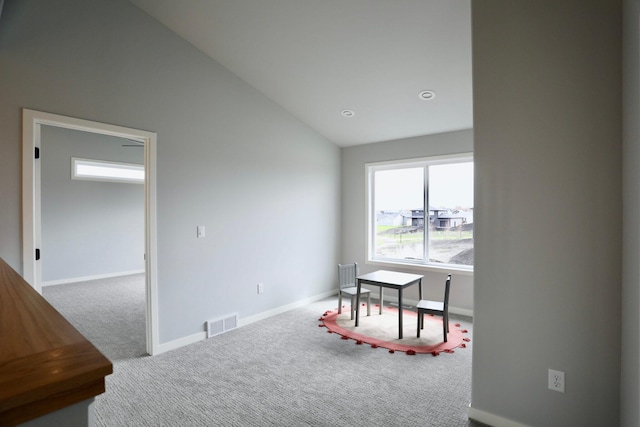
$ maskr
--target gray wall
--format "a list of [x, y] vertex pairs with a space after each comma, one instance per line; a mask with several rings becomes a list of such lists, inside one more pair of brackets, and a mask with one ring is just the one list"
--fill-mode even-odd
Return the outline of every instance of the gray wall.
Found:
[[[0, 30], [0, 228], [0, 256], [21, 272], [21, 107], [158, 132], [158, 282], [160, 344], [204, 331], [204, 320], [235, 312], [244, 318], [335, 289], [339, 246], [340, 178], [340, 149], [126, 1], [70, 0], [17, 0], [5, 2]], [[207, 226], [206, 238], [196, 239], [196, 225]], [[265, 283], [264, 294], [256, 294], [256, 283]]]
[[[460, 131], [352, 147], [342, 149], [342, 262], [358, 262], [362, 274], [382, 268], [416, 273], [425, 275], [424, 283], [425, 297], [434, 299], [442, 298], [442, 291], [447, 271], [432, 271], [417, 267], [402, 267], [398, 268], [388, 265], [383, 266], [366, 264], [367, 253], [366, 218], [366, 178], [365, 163], [416, 158], [448, 154], [473, 152], [473, 134], [471, 130]], [[453, 273], [450, 301], [452, 307], [472, 311], [473, 307], [473, 276], [469, 273]], [[417, 288], [413, 287], [407, 290], [405, 298], [418, 300]], [[391, 298], [396, 296], [394, 292], [386, 292]]]
[[[627, 0], [627, 25], [624, 174], [625, 255], [621, 255], [620, 222], [620, 94], [619, 2], [608, 0], [543, 0], [537, 1], [473, 0], [476, 196], [476, 234], [473, 408], [532, 425], [618, 425], [618, 400], [622, 400], [622, 425], [638, 426], [638, 274], [640, 200], [638, 106], [637, 83], [638, 0]], [[340, 150], [124, 1], [16, 0], [5, 2], [0, 32], [0, 256], [21, 271], [20, 107], [30, 108], [158, 132], [158, 219], [161, 337], [162, 343], [201, 330], [202, 319], [237, 309], [243, 317], [333, 288], [336, 261], [364, 257], [358, 240], [344, 241], [342, 256], [338, 257]], [[546, 390], [546, 374], [549, 367], [567, 372], [567, 391], [564, 395]], [[548, 228], [547, 216], [531, 214], [552, 208], [563, 228]], [[621, 258], [624, 262], [623, 323], [615, 313], [620, 307]], [[353, 227], [355, 213], [344, 207], [343, 230]], [[609, 229], [597, 221], [603, 208], [612, 214]], [[195, 225], [207, 225], [207, 239], [195, 240]], [[348, 204], [357, 191], [346, 186], [343, 198]], [[255, 296], [255, 282], [265, 282], [265, 294]], [[294, 237], [303, 233], [315, 242], [310, 247]], [[622, 399], [617, 398], [622, 355]], [[305, 221], [295, 217], [298, 210], [306, 213]]]
[[640, 257], [640, 169], [640, 119], [640, 30], [639, 26], [640, 8], [640, 0], [624, 0], [624, 64], [623, 107], [624, 111], [623, 186], [623, 247], [622, 332], [623, 339], [621, 387], [621, 425], [627, 427], [636, 427], [640, 425], [640, 349]]
[[[474, 343], [472, 387], [472, 408], [532, 426], [618, 426], [621, 345], [620, 322], [621, 240], [621, 1], [606, 0], [547, 0], [520, 2], [509, 0], [478, 0], [472, 2], [474, 81], [474, 133], [476, 177]], [[547, 390], [547, 370], [551, 368], [566, 372], [566, 394]], [[602, 223], [601, 212], [607, 212], [607, 224]]]
[[103, 182], [71, 179], [71, 157], [75, 157], [140, 164], [144, 164], [144, 149], [135, 147], [123, 147], [123, 144], [133, 144], [125, 139], [49, 126], [42, 126], [41, 137], [41, 215], [42, 237], [42, 276], [43, 282], [144, 270], [144, 185], [132, 183]]

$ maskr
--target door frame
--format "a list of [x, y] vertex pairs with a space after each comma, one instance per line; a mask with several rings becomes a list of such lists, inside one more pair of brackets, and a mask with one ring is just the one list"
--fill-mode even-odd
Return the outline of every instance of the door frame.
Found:
[[23, 246], [23, 277], [38, 293], [42, 293], [41, 272], [41, 262], [36, 261], [36, 248], [41, 248], [41, 179], [40, 162], [35, 160], [35, 152], [41, 150], [41, 126], [45, 125], [137, 140], [144, 143], [145, 186], [145, 264], [146, 298], [146, 351], [151, 355], [159, 354], [159, 325], [157, 289], [157, 216], [156, 201], [157, 133], [130, 128], [22, 108], [22, 170]]

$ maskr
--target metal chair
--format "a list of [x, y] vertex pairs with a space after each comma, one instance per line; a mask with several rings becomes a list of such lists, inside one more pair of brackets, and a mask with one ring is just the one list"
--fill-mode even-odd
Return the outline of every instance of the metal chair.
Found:
[[[350, 296], [351, 306], [351, 320], [354, 319], [357, 291], [356, 280], [356, 276], [358, 276], [358, 266], [355, 262], [351, 264], [338, 264], [339, 276], [339, 301], [338, 314], [342, 313], [342, 296]], [[361, 288], [361, 296], [367, 294], [367, 316], [370, 316], [371, 298], [371, 292], [369, 289]]]
[[445, 288], [444, 301], [420, 300], [416, 307], [417, 309], [417, 336], [419, 339], [421, 330], [424, 326], [424, 314], [431, 314], [441, 316], [443, 317], [443, 330], [444, 342], [447, 342], [447, 334], [449, 330], [448, 305], [451, 280], [451, 274], [448, 274], [445, 284]]

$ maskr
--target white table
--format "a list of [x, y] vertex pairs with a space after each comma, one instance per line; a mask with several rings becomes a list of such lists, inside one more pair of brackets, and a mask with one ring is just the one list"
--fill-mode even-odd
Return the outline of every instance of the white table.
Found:
[[[402, 295], [403, 289], [415, 284], [419, 284], [419, 299], [422, 299], [422, 283], [423, 275], [405, 273], [383, 270], [379, 270], [374, 272], [362, 275], [356, 277], [357, 292], [356, 299], [356, 310], [355, 327], [359, 326], [359, 316], [360, 296], [361, 288], [362, 284], [369, 284], [381, 287], [381, 295], [384, 287], [398, 290], [399, 318], [399, 339], [403, 339], [403, 308]], [[382, 308], [382, 299], [379, 304]]]

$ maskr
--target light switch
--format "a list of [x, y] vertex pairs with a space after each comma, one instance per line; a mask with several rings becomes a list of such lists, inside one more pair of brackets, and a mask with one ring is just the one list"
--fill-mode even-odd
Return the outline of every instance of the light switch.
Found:
[[205, 226], [197, 226], [197, 236], [198, 238], [205, 237]]

